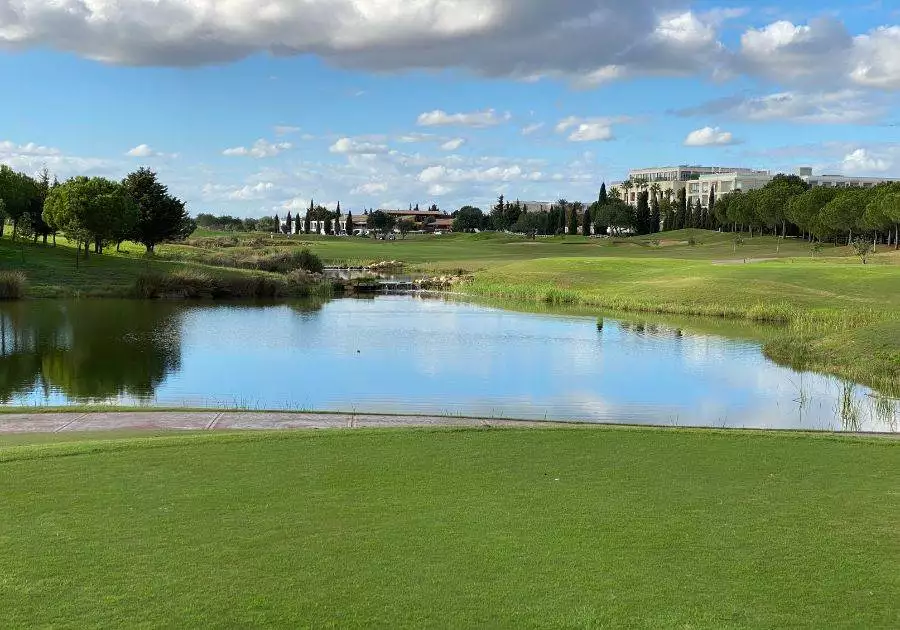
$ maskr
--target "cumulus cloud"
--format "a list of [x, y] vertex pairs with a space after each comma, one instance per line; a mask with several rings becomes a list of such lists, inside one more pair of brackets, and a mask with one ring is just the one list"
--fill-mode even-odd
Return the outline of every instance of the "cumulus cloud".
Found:
[[388, 187], [386, 183], [382, 182], [368, 182], [358, 186], [351, 191], [351, 194], [358, 195], [369, 195], [382, 194], [388, 192]]
[[267, 158], [274, 157], [289, 149], [293, 148], [292, 144], [288, 142], [273, 143], [263, 139], [259, 139], [250, 147], [240, 146], [223, 150], [223, 155], [228, 156], [247, 156], [257, 158]]
[[388, 148], [386, 145], [359, 139], [344, 137], [336, 141], [329, 149], [330, 152], [338, 154], [365, 155], [374, 155], [388, 153]]
[[420, 182], [428, 184], [440, 183], [481, 182], [506, 182], [522, 179], [528, 175], [519, 165], [505, 166], [498, 166], [482, 169], [475, 168], [467, 169], [451, 168], [441, 165], [436, 165], [423, 169], [418, 177]]
[[619, 122], [627, 122], [628, 118], [624, 117], [614, 118], [583, 118], [575, 116], [571, 116], [559, 121], [555, 128], [557, 133], [568, 133], [568, 140], [572, 142], [607, 141], [614, 139], [612, 124]]
[[876, 172], [883, 173], [891, 168], [892, 162], [885, 158], [873, 154], [869, 151], [861, 148], [853, 151], [845, 156], [842, 163], [844, 171], [851, 174], [860, 174]]
[[146, 144], [141, 144], [124, 153], [127, 157], [148, 158], [156, 157], [167, 158], [173, 158], [178, 157], [178, 154], [168, 154], [154, 150], [153, 148]]
[[857, 83], [863, 86], [893, 90], [900, 90], [900, 26], [880, 28], [866, 35], [856, 37], [854, 41], [855, 47], [851, 77]]
[[445, 151], [455, 151], [462, 147], [466, 142], [466, 140], [462, 138], [456, 138], [447, 141], [442, 144], [440, 148]]
[[444, 126], [487, 127], [498, 125], [512, 117], [508, 112], [500, 116], [493, 108], [487, 110], [469, 113], [462, 113], [450, 114], [442, 110], [437, 110], [423, 113], [418, 117], [417, 124], [425, 127]]
[[690, 147], [725, 146], [735, 144], [736, 142], [731, 132], [722, 131], [719, 127], [705, 127], [700, 129], [690, 132], [685, 140], [684, 145]]
[[117, 175], [121, 169], [117, 169], [111, 162], [97, 158], [66, 155], [58, 148], [45, 146], [32, 142], [22, 144], [3, 139], [0, 143], [0, 163], [5, 164], [14, 169], [24, 172], [34, 174], [45, 167], [61, 179], [80, 174]]

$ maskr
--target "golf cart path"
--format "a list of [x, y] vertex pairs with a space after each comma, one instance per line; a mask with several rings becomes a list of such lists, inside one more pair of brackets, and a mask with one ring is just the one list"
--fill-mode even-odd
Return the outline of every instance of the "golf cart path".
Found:
[[330, 414], [273, 412], [127, 411], [123, 412], [98, 412], [22, 413], [0, 414], [0, 433], [47, 433], [128, 430], [182, 430], [186, 431], [316, 429], [435, 427], [512, 426], [522, 427], [559, 426], [559, 423], [509, 420], [429, 416], [396, 416], [372, 414]]

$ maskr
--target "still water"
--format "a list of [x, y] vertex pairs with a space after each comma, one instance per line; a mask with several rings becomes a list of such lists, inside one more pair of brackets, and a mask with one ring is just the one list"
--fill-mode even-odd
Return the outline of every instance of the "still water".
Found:
[[691, 426], [793, 428], [829, 430], [898, 431], [898, 404], [859, 386], [811, 373], [799, 373], [766, 360], [756, 343], [690, 333], [672, 326], [598, 318], [512, 312], [468, 303], [404, 296], [386, 296], [373, 299], [269, 305], [224, 305], [134, 301], [36, 301], [0, 305], [0, 402], [10, 405], [61, 405], [81, 403], [139, 404], [169, 406], [458, 414], [483, 417], [574, 420]]

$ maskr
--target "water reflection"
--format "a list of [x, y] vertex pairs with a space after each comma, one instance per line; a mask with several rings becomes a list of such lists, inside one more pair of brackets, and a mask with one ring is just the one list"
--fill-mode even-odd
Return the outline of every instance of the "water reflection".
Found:
[[59, 392], [73, 402], [104, 401], [125, 396], [140, 400], [149, 398], [166, 377], [180, 368], [180, 309], [174, 304], [154, 304], [150, 309], [142, 302], [109, 302], [88, 300], [76, 302], [26, 302], [3, 305], [0, 309], [0, 401], [7, 402], [37, 390], [48, 396], [51, 391]]
[[0, 305], [0, 401], [11, 404], [59, 404], [96, 402], [380, 412], [443, 413], [490, 417], [601, 421], [664, 425], [897, 431], [897, 402], [877, 396], [866, 388], [813, 373], [800, 373], [774, 364], [762, 355], [759, 343], [694, 332], [689, 322], [664, 323], [650, 318], [617, 319], [514, 312], [465, 303], [400, 296], [363, 299], [254, 305], [116, 301], [34, 302]]

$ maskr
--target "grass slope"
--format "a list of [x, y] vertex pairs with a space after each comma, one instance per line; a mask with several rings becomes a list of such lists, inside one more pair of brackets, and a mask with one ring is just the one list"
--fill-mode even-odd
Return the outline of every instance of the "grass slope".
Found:
[[818, 260], [785, 259], [748, 264], [721, 264], [708, 260], [678, 260], [659, 258], [614, 258], [600, 259], [566, 258], [518, 262], [477, 273], [473, 282], [461, 288], [466, 293], [490, 298], [599, 307], [623, 311], [715, 316], [788, 324], [785, 328], [768, 331], [766, 350], [775, 359], [799, 367], [841, 375], [874, 386], [889, 393], [900, 392], [900, 269], [886, 253], [881, 264], [863, 265], [848, 259]]
[[260, 627], [674, 627], [896, 627], [900, 622], [895, 596], [900, 585], [896, 482], [900, 459], [897, 441], [776, 434], [612, 429], [559, 429], [551, 430], [466, 430], [204, 435], [8, 447], [0, 450], [0, 609], [4, 627]]

